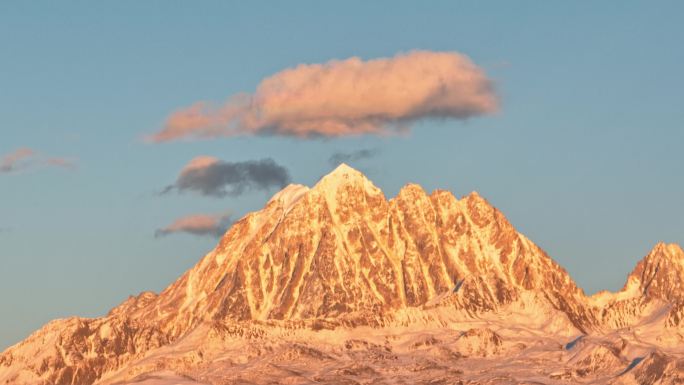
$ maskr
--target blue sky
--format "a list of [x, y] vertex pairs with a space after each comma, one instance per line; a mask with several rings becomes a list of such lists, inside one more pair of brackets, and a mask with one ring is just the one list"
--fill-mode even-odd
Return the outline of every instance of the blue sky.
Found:
[[[682, 2], [434, 2], [420, 7], [408, 2], [346, 2], [335, 5], [320, 2], [270, 3], [195, 2], [187, 3], [118, 1], [106, 4], [17, 2], [0, 4], [0, 157], [27, 146], [44, 158], [61, 157], [75, 161], [75, 169], [42, 165], [0, 177], [0, 348], [12, 344], [54, 317], [101, 315], [133, 293], [164, 288], [214, 246], [215, 238], [177, 234], [155, 238], [156, 230], [187, 214], [232, 212], [235, 217], [260, 208], [275, 190], [218, 198], [186, 194], [158, 195], [196, 155], [210, 155], [231, 163], [270, 157], [289, 170], [292, 181], [310, 185], [332, 168], [327, 161], [333, 153], [377, 148], [375, 157], [352, 162], [391, 197], [407, 182], [418, 182], [428, 191], [443, 187], [460, 196], [476, 189], [503, 212], [513, 224], [564, 266], [587, 292], [620, 288], [636, 262], [658, 241], [684, 243], [684, 151], [684, 96]], [[306, 139], [277, 136], [247, 136], [152, 144], [141, 139], [161, 128], [169, 114], [198, 100], [222, 101], [239, 92], [253, 92], [263, 78], [302, 63], [319, 63], [356, 56], [366, 60], [417, 50], [458, 52], [469, 56], [494, 82], [502, 104], [497, 114], [464, 120], [446, 119], [417, 121], [408, 135]]]

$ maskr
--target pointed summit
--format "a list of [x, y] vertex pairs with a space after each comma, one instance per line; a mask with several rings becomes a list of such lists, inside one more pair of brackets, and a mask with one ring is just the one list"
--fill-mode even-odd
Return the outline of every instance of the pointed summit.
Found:
[[351, 167], [345, 163], [341, 163], [332, 171], [321, 179], [321, 181], [325, 179], [356, 179], [360, 178], [363, 179], [367, 179], [365, 175], [359, 171]]
[[679, 244], [671, 243], [669, 244], [661, 241], [656, 244], [647, 255], [643, 258], [642, 263], [644, 262], [652, 265], [673, 264], [682, 266], [684, 269], [684, 251]]
[[354, 173], [361, 174], [359, 171], [353, 168], [345, 163], [341, 163], [329, 174], [347, 174]]
[[684, 251], [679, 244], [673, 243], [668, 244], [662, 241], [657, 243], [649, 254], [650, 256], [651, 254], [655, 255], [657, 254], [663, 256], [676, 259], [681, 258], [684, 263]]
[[649, 297], [665, 299], [679, 297], [684, 297], [684, 293], [680, 291], [680, 282], [684, 281], [684, 250], [677, 244], [667, 244], [663, 242], [659, 242], [637, 265], [629, 277], [628, 282], [632, 281], [638, 282], [642, 293]]
[[356, 186], [365, 191], [375, 193], [381, 192], [364, 174], [342, 162], [340, 165], [331, 172], [320, 179], [318, 183], [311, 189], [315, 191], [326, 191], [332, 193], [337, 192], [340, 188], [351, 185]]

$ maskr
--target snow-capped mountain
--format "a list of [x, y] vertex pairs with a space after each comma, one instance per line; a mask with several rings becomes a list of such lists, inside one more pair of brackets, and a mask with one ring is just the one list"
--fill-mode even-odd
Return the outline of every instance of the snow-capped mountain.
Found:
[[292, 184], [274, 196], [262, 210], [247, 215], [233, 225], [211, 252], [160, 294], [146, 293], [130, 298], [101, 318], [55, 320], [0, 355], [0, 384], [94, 384], [371, 383], [497, 383], [591, 381], [625, 383], [672, 383], [683, 379], [682, 338], [684, 253], [679, 246], [660, 244], [635, 268], [622, 291], [586, 297], [563, 268], [512, 226], [500, 212], [475, 192], [460, 199], [441, 189], [428, 195], [420, 186], [409, 184], [390, 200], [361, 173], [343, 164], [311, 188]]

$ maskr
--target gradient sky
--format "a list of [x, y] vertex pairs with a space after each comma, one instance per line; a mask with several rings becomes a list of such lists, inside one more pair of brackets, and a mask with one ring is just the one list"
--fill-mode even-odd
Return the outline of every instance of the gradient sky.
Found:
[[[260, 208], [276, 189], [220, 198], [188, 194], [158, 194], [193, 157], [206, 154], [230, 163], [268, 158], [287, 168], [294, 182], [310, 185], [331, 169], [328, 159], [335, 153], [368, 150], [372, 157], [351, 161], [391, 198], [406, 182], [419, 182], [428, 192], [440, 187], [461, 196], [475, 189], [503, 212], [515, 226], [554, 257], [587, 292], [619, 289], [637, 261], [658, 241], [684, 243], [684, 101], [682, 1], [639, 2], [430, 2], [430, 7], [400, 2], [295, 2], [193, 2], [186, 5], [160, 1], [119, 1], [94, 4], [79, 2], [1, 2], [0, 11], [0, 158], [25, 147], [35, 150], [32, 167], [0, 175], [0, 349], [18, 341], [51, 319], [73, 315], [98, 317], [133, 293], [164, 288], [212, 248], [217, 239], [178, 233], [156, 238], [154, 233], [183, 216], [201, 213], [238, 217]], [[263, 78], [303, 63], [319, 63], [356, 56], [366, 60], [417, 50], [458, 52], [469, 56], [494, 82], [502, 104], [496, 114], [463, 120], [445, 119], [420, 121], [406, 135], [307, 139], [277, 136], [250, 136], [152, 144], [141, 139], [161, 129], [168, 115], [199, 100], [223, 101], [238, 92], [253, 92]], [[73, 165], [55, 164], [56, 157]]]

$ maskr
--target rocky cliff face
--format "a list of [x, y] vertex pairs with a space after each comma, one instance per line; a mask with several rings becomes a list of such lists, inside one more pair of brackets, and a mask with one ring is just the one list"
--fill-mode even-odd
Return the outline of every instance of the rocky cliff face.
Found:
[[612, 326], [627, 327], [649, 314], [659, 313], [667, 318], [666, 325], [670, 327], [680, 327], [684, 319], [684, 289], [682, 285], [684, 281], [684, 251], [679, 245], [673, 244], [658, 243], [637, 265], [629, 276], [623, 289], [617, 293], [601, 293], [603, 308], [603, 316]]
[[[502, 312], [536, 314], [539, 324], [551, 323], [572, 333], [587, 333], [633, 325], [654, 312], [652, 305], [683, 296], [679, 284], [684, 277], [682, 249], [661, 244], [637, 266], [623, 292], [588, 300], [567, 273], [537, 246], [513, 228], [503, 215], [476, 192], [459, 199], [444, 190], [428, 194], [418, 185], [406, 185], [394, 199], [389, 199], [362, 174], [343, 164], [311, 188], [292, 184], [273, 197], [261, 211], [249, 214], [233, 225], [212, 252], [160, 294], [146, 293], [132, 297], [100, 319], [72, 319], [55, 321], [0, 355], [0, 383], [53, 384], [90, 384], [166, 346], [181, 344], [200, 330], [213, 330], [204, 336], [223, 333], [236, 325], [275, 325], [286, 328], [325, 329], [369, 327], [380, 329], [399, 324], [427, 324], [428, 320], [460, 319], [469, 322]], [[458, 341], [487, 340], [488, 349], [502, 345], [500, 336], [488, 330], [458, 336]], [[675, 305], [668, 318], [670, 325], [678, 326], [683, 313]], [[469, 350], [485, 349], [476, 344]]]
[[684, 288], [682, 287], [684, 280], [684, 250], [678, 245], [672, 244], [658, 243], [646, 257], [639, 262], [634, 270], [630, 275], [628, 280], [639, 286], [639, 290], [646, 298], [662, 299], [667, 300], [684, 298]]
[[540, 249], [514, 229], [502, 214], [476, 193], [459, 200], [444, 190], [428, 195], [418, 185], [406, 185], [394, 199], [386, 200], [382, 192], [357, 171], [342, 165], [312, 188], [292, 186], [273, 198], [262, 211], [249, 215], [234, 225], [213, 252], [158, 298], [156, 306], [177, 308], [172, 317], [191, 320], [194, 314], [210, 315], [214, 319], [262, 320], [271, 319], [356, 318], [360, 322], [401, 308], [420, 306], [441, 294], [451, 292], [459, 283], [468, 296], [460, 303], [474, 311], [490, 310], [516, 299], [520, 291], [529, 290], [539, 291], [581, 327], [591, 321], [579, 304], [584, 296], [569, 276]]

